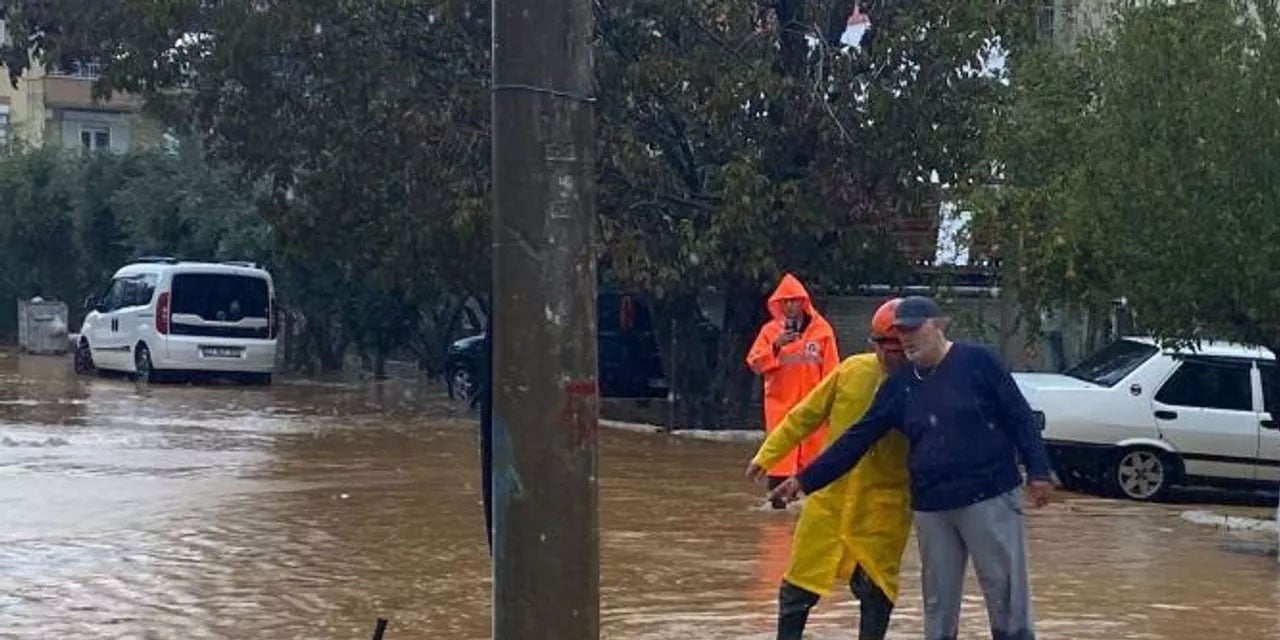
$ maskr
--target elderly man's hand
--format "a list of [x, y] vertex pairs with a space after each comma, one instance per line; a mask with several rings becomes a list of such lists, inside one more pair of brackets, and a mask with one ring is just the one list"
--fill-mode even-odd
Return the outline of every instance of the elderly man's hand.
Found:
[[767, 473], [767, 470], [755, 462], [753, 461], [748, 464], [745, 474], [748, 479], [753, 482], [759, 482], [765, 478]]
[[1044, 479], [1031, 479], [1028, 484], [1027, 494], [1032, 505], [1038, 508], [1044, 507], [1049, 504], [1055, 487], [1051, 481]]
[[797, 478], [791, 477], [784, 481], [771, 492], [769, 497], [770, 501], [786, 504], [797, 501], [805, 494], [802, 486]]

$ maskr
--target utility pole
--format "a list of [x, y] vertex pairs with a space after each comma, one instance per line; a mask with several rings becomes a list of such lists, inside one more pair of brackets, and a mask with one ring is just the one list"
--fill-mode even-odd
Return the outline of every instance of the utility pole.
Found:
[[599, 405], [597, 381], [593, 73], [591, 0], [493, 0], [493, 164], [494, 176], [492, 371], [493, 624], [495, 640], [599, 640], [599, 542], [597, 500], [597, 440]]

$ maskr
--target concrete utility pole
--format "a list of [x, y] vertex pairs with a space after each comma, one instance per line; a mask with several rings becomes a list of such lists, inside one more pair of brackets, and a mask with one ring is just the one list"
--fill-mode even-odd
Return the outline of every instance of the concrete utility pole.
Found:
[[492, 384], [493, 598], [494, 639], [499, 640], [599, 640], [599, 544], [596, 479], [598, 414], [594, 184], [594, 121], [592, 90], [592, 16], [590, 0], [493, 0], [493, 65], [494, 270], [491, 336], [493, 352]]

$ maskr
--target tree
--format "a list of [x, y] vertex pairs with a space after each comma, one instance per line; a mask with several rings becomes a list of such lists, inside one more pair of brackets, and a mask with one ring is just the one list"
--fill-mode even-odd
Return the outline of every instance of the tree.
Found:
[[[148, 111], [179, 131], [196, 134], [213, 157], [235, 168], [260, 193], [259, 210], [273, 230], [280, 261], [304, 266], [296, 272], [335, 280], [306, 287], [334, 292], [340, 299], [297, 296], [295, 310], [311, 318], [306, 327], [327, 334], [358, 330], [361, 335], [329, 335], [322, 341], [339, 346], [351, 341], [371, 349], [377, 361], [404, 335], [401, 318], [448, 300], [456, 302], [488, 289], [488, 91], [488, 13], [485, 3], [455, 0], [421, 3], [398, 0], [290, 0], [268, 3], [211, 3], [193, 0], [164, 3], [98, 3], [87, 10], [81, 3], [56, 0], [6, 2], [13, 43], [2, 54], [15, 78], [35, 61], [98, 60], [105, 64], [94, 89], [103, 95], [122, 90], [144, 96]], [[339, 365], [342, 356], [324, 353], [325, 365]]]
[[[840, 43], [853, 0], [785, 0], [756, 4], [730, 0], [596, 0], [599, 192], [603, 242], [602, 273], [627, 289], [652, 292], [684, 352], [700, 324], [695, 296], [710, 287], [727, 296], [719, 341], [683, 361], [678, 379], [705, 382], [697, 420], [741, 424], [751, 379], [741, 360], [764, 313], [764, 296], [783, 270], [796, 271], [818, 287], [890, 279], [905, 271], [889, 231], [904, 217], [930, 216], [937, 193], [932, 176], [962, 193], [973, 181], [992, 120], [987, 116], [1006, 86], [981, 68], [995, 46], [1016, 50], [1024, 42], [1037, 2], [977, 0], [867, 1], [872, 27], [860, 43]], [[32, 56], [52, 60], [94, 57], [106, 64], [97, 89], [143, 94], [151, 110], [204, 136], [211, 152], [238, 165], [268, 192], [261, 205], [288, 261], [337, 279], [319, 289], [374, 295], [378, 305], [307, 297], [312, 319], [404, 302], [433, 317], [439, 300], [456, 301], [487, 288], [489, 11], [483, 0], [403, 1], [280, 0], [272, 3], [136, 2], [97, 3], [90, 11], [72, 0], [18, 0], [7, 4], [15, 44], [2, 51], [10, 70], [24, 71]], [[403, 315], [398, 311], [340, 324], [375, 337], [345, 336], [371, 346], [400, 333]]]
[[137, 152], [119, 156], [105, 153], [83, 154], [53, 149], [22, 149], [0, 155], [0, 298], [7, 332], [13, 299], [38, 295], [67, 301], [75, 314], [84, 296], [99, 293], [114, 271], [130, 259], [146, 254], [168, 254], [208, 260], [265, 259], [269, 250], [269, 228], [258, 218], [251, 196], [233, 182], [228, 171], [210, 168], [196, 152], [177, 156], [159, 152]]
[[57, 153], [48, 151], [9, 153], [0, 155], [0, 315], [0, 328], [16, 331], [16, 299], [40, 296], [49, 299], [75, 300], [78, 295], [76, 261], [68, 259], [68, 247], [74, 234], [74, 179], [77, 168], [64, 162]]
[[1187, 344], [1210, 338], [1237, 340], [1277, 350], [1280, 341], [1280, 221], [1280, 184], [1274, 179], [1280, 169], [1280, 20], [1274, 3], [1230, 2], [1161, 4], [1127, 9], [1115, 19], [1109, 32], [1071, 53], [1043, 52], [1017, 64], [1014, 71], [1016, 94], [1003, 115], [1009, 124], [996, 147], [1005, 164], [1007, 181], [986, 202], [987, 223], [1004, 229], [1014, 276], [1030, 312], [1061, 300], [1095, 303], [1121, 296], [1128, 298], [1143, 329], [1169, 342]]
[[709, 405], [694, 411], [703, 418], [740, 424], [751, 378], [741, 363], [752, 336], [764, 317], [764, 296], [783, 271], [794, 271], [818, 287], [890, 280], [906, 271], [890, 232], [903, 219], [934, 215], [937, 191], [931, 175], [963, 192], [980, 168], [991, 111], [1005, 86], [980, 68], [996, 43], [1015, 48], [1025, 40], [1031, 3], [993, 3], [989, 1], [867, 2], [872, 29], [856, 47], [839, 42], [853, 2], [785, 0], [765, 5], [728, 0], [597, 2], [601, 150], [600, 193], [606, 270], [628, 286], [650, 291], [667, 300], [675, 331], [688, 342], [697, 325], [692, 297], [711, 287], [727, 298], [716, 358], [692, 357], [691, 362], [719, 362], [719, 371], [682, 371], [679, 380], [707, 381]]

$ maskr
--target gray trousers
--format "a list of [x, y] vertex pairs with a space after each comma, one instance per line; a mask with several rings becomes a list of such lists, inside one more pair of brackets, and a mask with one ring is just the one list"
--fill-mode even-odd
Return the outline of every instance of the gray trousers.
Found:
[[958, 637], [960, 612], [967, 561], [972, 558], [985, 601], [994, 640], [1034, 640], [1034, 624], [1026, 552], [1021, 488], [1003, 495], [956, 510], [935, 512], [915, 512], [914, 517], [921, 558], [926, 640], [954, 640]]

